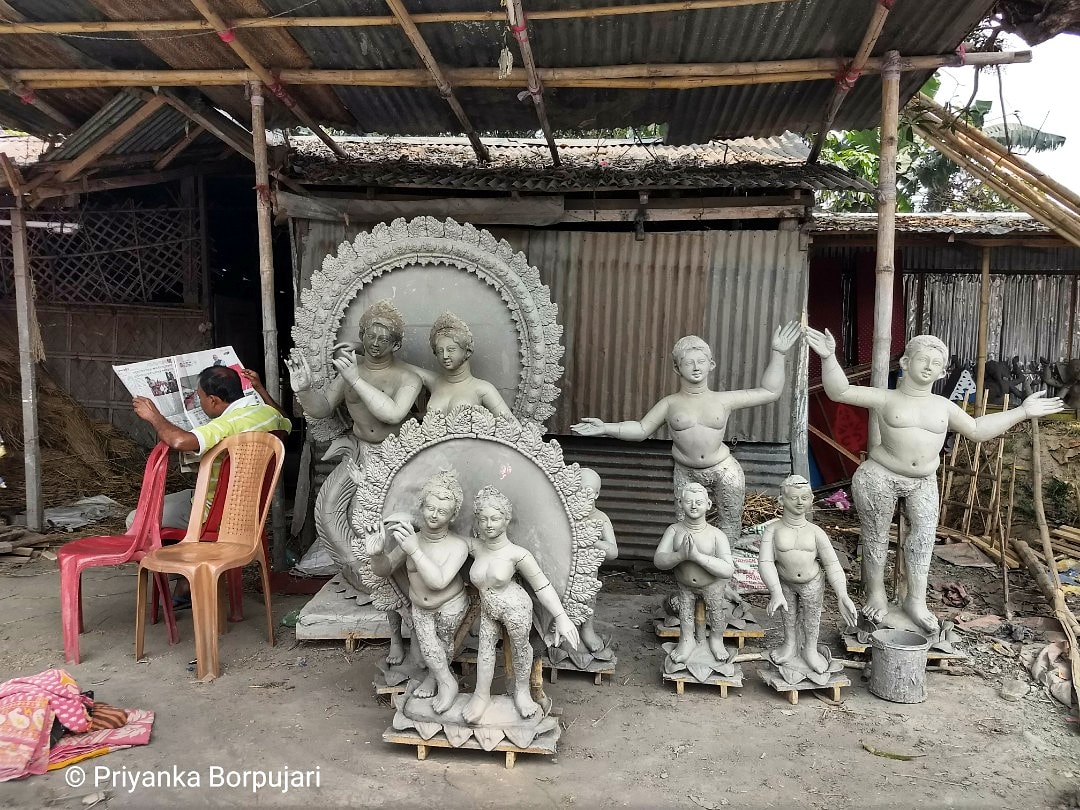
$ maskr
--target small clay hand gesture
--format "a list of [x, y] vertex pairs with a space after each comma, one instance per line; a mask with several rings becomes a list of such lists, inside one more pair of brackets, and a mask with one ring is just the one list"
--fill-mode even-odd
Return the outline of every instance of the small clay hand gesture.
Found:
[[1030, 395], [1024, 401], [1022, 406], [1028, 419], [1034, 419], [1063, 410], [1064, 403], [1061, 397], [1047, 397], [1045, 391], [1040, 391]]
[[411, 525], [398, 523], [389, 528], [391, 536], [396, 540], [403, 551], [409, 555], [413, 554], [419, 547], [417, 536], [415, 531]]
[[379, 524], [369, 524], [364, 527], [364, 538], [365, 548], [369, 556], [373, 556], [384, 553], [385, 549], [385, 536], [384, 527]]
[[773, 335], [771, 345], [773, 350], [783, 353], [788, 352], [802, 336], [802, 327], [798, 321], [793, 320], [785, 325], [777, 328]]
[[290, 377], [290, 386], [294, 392], [311, 390], [312, 384], [312, 373], [306, 357], [298, 349], [294, 348], [290, 352], [285, 361]]
[[359, 486], [364, 485], [364, 477], [362, 472], [353, 459], [349, 458], [345, 458], [340, 463], [344, 465], [347, 473], [353, 482]]
[[602, 420], [592, 417], [584, 417], [581, 422], [576, 423], [571, 426], [572, 433], [576, 435], [589, 436], [602, 436], [606, 435], [606, 425]]
[[577, 650], [580, 646], [580, 636], [577, 627], [573, 624], [564, 612], [554, 618], [553, 642], [553, 646], [559, 646], [562, 639], [568, 641], [571, 646]]
[[786, 611], [790, 609], [786, 600], [781, 591], [777, 591], [770, 600], [766, 610], [768, 616], [771, 617], [775, 614], [777, 610], [782, 610]]
[[355, 350], [351, 344], [342, 343], [335, 346], [334, 351], [337, 355], [332, 361], [333, 365], [346, 381], [353, 384], [359, 377], [359, 369], [356, 358]]
[[816, 353], [823, 358], [827, 358], [834, 355], [836, 348], [836, 343], [835, 339], [827, 329], [823, 332], [817, 330], [807, 326], [806, 334], [809, 344]]
[[840, 594], [838, 597], [838, 605], [842, 616], [848, 626], [853, 628], [858, 626], [858, 612], [854, 603], [847, 594]]

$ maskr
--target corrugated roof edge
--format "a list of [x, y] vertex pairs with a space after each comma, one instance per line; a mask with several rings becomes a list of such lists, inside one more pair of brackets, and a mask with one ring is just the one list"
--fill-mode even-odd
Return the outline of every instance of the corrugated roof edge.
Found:
[[[928, 212], [920, 213], [896, 214], [896, 231], [906, 233], [973, 234], [1004, 235], [1012, 233], [1030, 233], [1047, 234], [1053, 232], [1048, 226], [1025, 213], [1015, 212]], [[809, 225], [810, 233], [858, 233], [875, 232], [877, 228], [877, 213], [835, 213], [815, 211]]]

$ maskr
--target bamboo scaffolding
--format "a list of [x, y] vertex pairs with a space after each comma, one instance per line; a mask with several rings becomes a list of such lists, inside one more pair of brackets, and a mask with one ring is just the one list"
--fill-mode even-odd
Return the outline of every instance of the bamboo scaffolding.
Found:
[[165, 151], [155, 162], [153, 167], [156, 171], [160, 171], [164, 169], [169, 165], [184, 151], [193, 144], [196, 139], [205, 131], [201, 125], [195, 124], [189, 130], [186, 135], [175, 144]]
[[868, 26], [856, 55], [837, 78], [824, 115], [807, 160], [809, 164], [816, 163], [836, 115], [865, 66], [882, 31], [887, 17], [893, 4], [877, 0]]
[[213, 27], [218, 32], [220, 37], [255, 74], [259, 81], [271, 91], [297, 119], [330, 148], [331, 152], [342, 159], [347, 156], [343, 149], [289, 93], [282, 83], [268, 70], [264, 68], [252, 52], [230, 32], [228, 24], [211, 7], [208, 0], [189, 0], [192, 4]]
[[77, 125], [68, 117], [47, 102], [35, 96], [32, 90], [20, 82], [9, 79], [0, 71], [0, 90], [10, 92], [30, 104], [66, 130], [70, 131], [76, 129]]
[[57, 172], [53, 179], [55, 182], [62, 183], [72, 179], [152, 116], [166, 103], [162, 97], [152, 97], [130, 115], [91, 144], [66, 166]]
[[[739, 63], [707, 63], [628, 65], [562, 68], [536, 67], [537, 76], [547, 87], [648, 87], [650, 82], [661, 81], [689, 87], [812, 81], [832, 78], [845, 66], [845, 60], [834, 58], [805, 59]], [[223, 86], [244, 84], [259, 77], [250, 69], [164, 69], [138, 70], [25, 68], [6, 71], [10, 79], [38, 89], [121, 86]], [[436, 81], [426, 69], [381, 69], [349, 70], [284, 68], [272, 70], [281, 80], [292, 85], [380, 86], [397, 87], [434, 87]], [[504, 87], [527, 82], [527, 74], [523, 68], [515, 68], [502, 80], [494, 68], [445, 68], [443, 72], [447, 81], [458, 87]], [[959, 64], [959, 57], [953, 54], [900, 58], [901, 71], [918, 71]], [[979, 64], [1006, 64], [1030, 62], [1030, 50], [989, 54]], [[864, 74], [881, 73], [884, 59], [871, 58], [863, 69]]]
[[537, 116], [552, 156], [553, 165], [558, 167], [561, 163], [548, 118], [543, 96], [543, 83], [537, 74], [537, 69], [528, 33], [526, 17], [520, 0], [506, 0], [506, 12], [508, 22], [518, 44], [528, 81], [528, 90], [534, 105]]

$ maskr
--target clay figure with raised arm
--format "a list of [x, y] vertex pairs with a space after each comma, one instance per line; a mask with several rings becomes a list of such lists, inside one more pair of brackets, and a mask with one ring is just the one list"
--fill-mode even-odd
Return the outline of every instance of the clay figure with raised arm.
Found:
[[[912, 337], [899, 363], [903, 373], [896, 390], [851, 385], [835, 357], [835, 340], [830, 333], [808, 328], [807, 337], [811, 347], [822, 357], [822, 382], [831, 400], [868, 409], [877, 419], [881, 439], [853, 476], [852, 489], [861, 524], [864, 615], [872, 622], [934, 635], [939, 632], [939, 622], [926, 605], [929, 569], [939, 512], [936, 472], [947, 432], [954, 431], [978, 443], [994, 438], [1020, 422], [1062, 410], [1061, 398], [1044, 398], [1043, 391], [1031, 395], [1015, 410], [973, 418], [956, 404], [931, 391], [935, 382], [945, 376], [949, 350], [939, 338], [929, 335]], [[898, 595], [899, 604], [889, 607], [884, 580], [889, 529], [898, 499], [902, 497], [909, 528], [904, 554], [907, 568], [906, 592]]]
[[[328, 418], [344, 403], [352, 422], [352, 432], [333, 441], [323, 459], [339, 457], [361, 463], [364, 448], [378, 443], [399, 430], [421, 390], [421, 379], [395, 357], [404, 336], [404, 320], [390, 299], [374, 302], [362, 315], [359, 322], [359, 344], [343, 343], [336, 346], [332, 364], [339, 374], [321, 390], [314, 388], [311, 370], [305, 357], [295, 348], [286, 362], [292, 387], [306, 414], [315, 418]], [[348, 505], [354, 490], [345, 464], [339, 464], [323, 483], [315, 507], [315, 519], [319, 538], [335, 563], [354, 586], [360, 587], [350, 569], [352, 532], [348, 522]]]
[[468, 324], [450, 312], [444, 312], [433, 323], [429, 336], [430, 345], [438, 366], [438, 373], [418, 367], [408, 366], [421, 377], [430, 394], [426, 411], [441, 411], [448, 412], [462, 405], [470, 405], [486, 409], [496, 416], [513, 421], [515, 417], [495, 386], [489, 382], [473, 376], [470, 361], [474, 347], [474, 337]]
[[418, 532], [408, 516], [391, 516], [384, 523], [384, 531], [370, 536], [367, 541], [373, 572], [387, 578], [403, 565], [407, 575], [414, 637], [429, 675], [412, 694], [422, 698], [437, 696], [432, 708], [438, 713], [446, 712], [458, 694], [458, 684], [449, 667], [454, 637], [470, 606], [460, 572], [469, 554], [468, 541], [448, 530], [462, 506], [463, 494], [455, 471], [443, 471], [431, 477], [422, 487], [419, 500]]
[[760, 543], [759, 572], [771, 595], [766, 613], [772, 617], [779, 608], [783, 614], [784, 640], [781, 647], [770, 652], [769, 657], [773, 664], [787, 666], [801, 672], [826, 673], [831, 662], [818, 651], [818, 644], [825, 580], [837, 595], [841, 614], [850, 627], [857, 625], [857, 610], [847, 593], [845, 573], [826, 533], [807, 518], [815, 499], [809, 482], [801, 476], [791, 475], [782, 483], [779, 501], [783, 510], [780, 519], [767, 526]]
[[672, 570], [678, 583], [679, 599], [680, 639], [670, 656], [676, 663], [685, 663], [696, 648], [695, 617], [696, 598], [700, 596], [705, 604], [707, 622], [711, 629], [708, 639], [709, 648], [716, 662], [727, 661], [728, 655], [722, 635], [727, 623], [725, 593], [729, 582], [734, 573], [734, 565], [727, 537], [724, 532], [706, 523], [706, 514], [713, 504], [704, 486], [695, 482], [685, 484], [679, 495], [682, 518], [667, 528], [654, 555], [654, 565], [661, 570]]
[[679, 391], [662, 399], [639, 421], [608, 423], [588, 416], [571, 428], [578, 435], [610, 437], [630, 441], [643, 441], [666, 424], [671, 434], [675, 466], [673, 491], [677, 502], [683, 486], [690, 481], [700, 483], [710, 490], [719, 512], [718, 526], [731, 540], [740, 537], [745, 491], [744, 473], [724, 441], [729, 417], [734, 410], [775, 402], [780, 398], [785, 384], [785, 355], [801, 337], [801, 326], [794, 321], [776, 329], [771, 342], [772, 355], [757, 388], [737, 391], [714, 391], [708, 388], [708, 376], [716, 366], [709, 345], [698, 336], [686, 336], [677, 341], [672, 352], [673, 366], [680, 379]]
[[479, 723], [491, 702], [491, 686], [494, 674], [495, 648], [503, 628], [509, 640], [513, 672], [506, 674], [510, 683], [508, 690], [521, 718], [531, 718], [541, 709], [530, 694], [530, 679], [533, 663], [533, 651], [529, 639], [532, 627], [534, 606], [531, 596], [518, 581], [518, 576], [528, 583], [537, 601], [554, 620], [554, 646], [564, 638], [575, 648], [580, 644], [579, 632], [567, 615], [557, 593], [531, 553], [526, 549], [511, 542], [506, 533], [514, 512], [509, 499], [494, 486], [484, 486], [474, 498], [475, 537], [470, 543], [471, 563], [470, 578], [480, 595], [481, 609], [476, 684], [473, 696], [463, 710], [463, 719], [470, 724]]

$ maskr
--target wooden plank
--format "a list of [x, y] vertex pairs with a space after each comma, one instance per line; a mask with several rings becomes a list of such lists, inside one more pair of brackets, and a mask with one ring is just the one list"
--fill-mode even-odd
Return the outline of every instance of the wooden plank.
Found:
[[[756, 205], [691, 208], [654, 208], [650, 206], [646, 208], [645, 222], [674, 221], [734, 220], [736, 219], [792, 219], [806, 216], [807, 204], [793, 205], [765, 206]], [[570, 223], [585, 222], [634, 222], [638, 216], [639, 208], [626, 208], [619, 210], [583, 209], [567, 210], [560, 221]]]
[[449, 218], [479, 224], [551, 225], [560, 222], [563, 215], [563, 196], [514, 198], [505, 197], [483, 198], [466, 198], [454, 197], [426, 200], [372, 200], [353, 198], [336, 198], [295, 195], [287, 192], [279, 192], [277, 196], [278, 211], [290, 217], [340, 222], [347, 218], [353, 222], [381, 222], [401, 217], [409, 219], [419, 216], [430, 216], [441, 219]]
[[205, 131], [202, 126], [198, 124], [194, 124], [183, 138], [164, 152], [155, 162], [153, 168], [157, 171], [162, 171], [169, 165], [201, 135]]
[[55, 175], [54, 182], [63, 183], [78, 175], [81, 171], [129, 135], [165, 105], [166, 101], [163, 97], [155, 96], [148, 100], [130, 115], [114, 127], [103, 134], [98, 140], [94, 142]]

